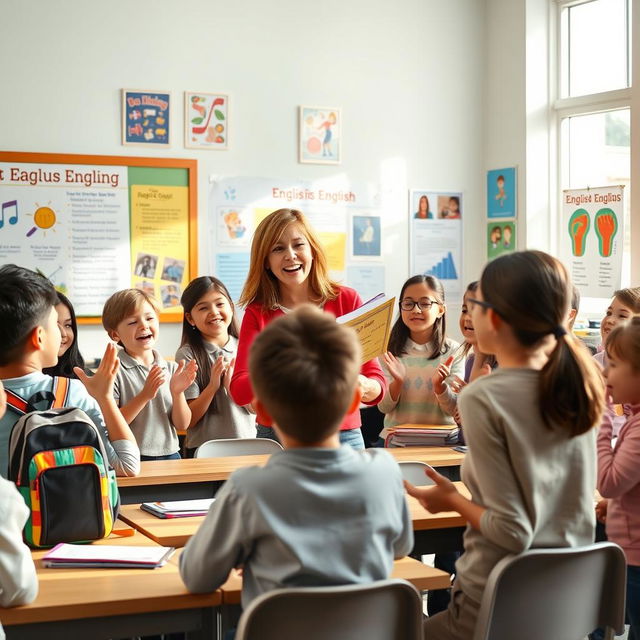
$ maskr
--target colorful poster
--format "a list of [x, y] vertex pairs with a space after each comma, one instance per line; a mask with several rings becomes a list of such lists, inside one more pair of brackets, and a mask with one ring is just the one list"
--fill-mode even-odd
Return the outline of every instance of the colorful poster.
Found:
[[463, 198], [461, 192], [449, 192], [424, 189], [412, 189], [409, 196], [410, 242], [410, 275], [422, 274], [435, 276], [442, 281], [447, 298], [457, 300], [462, 294], [462, 232]]
[[508, 222], [495, 221], [487, 223], [487, 258], [490, 260], [500, 255], [515, 251], [516, 247], [516, 237], [515, 222], [512, 221]]
[[229, 141], [229, 97], [225, 94], [201, 93], [185, 92], [185, 147], [189, 148], [223, 150], [228, 149]]
[[342, 128], [341, 109], [336, 107], [322, 107], [300, 106], [299, 111], [299, 163], [336, 164], [341, 163], [341, 150]]
[[100, 316], [105, 299], [116, 290], [129, 286], [129, 228], [127, 168], [122, 166], [99, 166], [23, 163], [0, 163], [0, 263], [13, 263], [39, 271], [71, 298], [78, 316]]
[[122, 89], [122, 145], [132, 144], [150, 146], [169, 146], [170, 138], [170, 93], [164, 92], [133, 90]]
[[516, 194], [517, 180], [516, 168], [506, 168], [487, 171], [487, 218], [515, 218], [517, 214], [517, 198]]
[[161, 304], [162, 312], [181, 314], [180, 299], [184, 288], [188, 282], [188, 188], [179, 186], [131, 185], [131, 259], [133, 266], [131, 277], [131, 286], [145, 290], [154, 295]]
[[623, 215], [624, 195], [623, 186], [607, 186], [595, 188], [564, 190], [562, 198], [562, 217], [560, 233], [560, 247], [561, 257], [570, 270], [573, 281], [583, 296], [609, 298], [616, 289], [620, 288], [622, 264], [623, 240]]

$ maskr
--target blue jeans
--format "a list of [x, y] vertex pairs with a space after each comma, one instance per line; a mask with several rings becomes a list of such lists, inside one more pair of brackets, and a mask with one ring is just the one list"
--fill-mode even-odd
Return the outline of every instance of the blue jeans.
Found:
[[174, 452], [176, 453], [166, 455], [158, 456], [151, 456], [141, 455], [140, 457], [141, 461], [153, 461], [162, 460], [181, 459], [179, 452]]
[[339, 433], [340, 444], [348, 444], [353, 448], [357, 450], [361, 450], [365, 448], [363, 436], [360, 428], [353, 428], [355, 429], [341, 430]]

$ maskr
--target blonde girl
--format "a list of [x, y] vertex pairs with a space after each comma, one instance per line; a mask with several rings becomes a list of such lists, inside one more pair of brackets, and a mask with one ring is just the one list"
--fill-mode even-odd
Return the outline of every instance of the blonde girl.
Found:
[[185, 288], [181, 298], [184, 314], [181, 346], [176, 353], [176, 361], [194, 359], [198, 366], [196, 381], [184, 392], [191, 411], [191, 420], [186, 434], [185, 443], [187, 457], [193, 457], [197, 447], [210, 439], [256, 437], [255, 416], [245, 408], [237, 405], [230, 397], [229, 386], [233, 371], [238, 340], [238, 332], [234, 314], [234, 307], [229, 292], [221, 281], [214, 277], [203, 276], [195, 279]]

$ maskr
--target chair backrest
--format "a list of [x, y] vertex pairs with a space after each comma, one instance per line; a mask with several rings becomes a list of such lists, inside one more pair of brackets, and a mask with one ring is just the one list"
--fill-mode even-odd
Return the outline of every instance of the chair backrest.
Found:
[[281, 640], [291, 638], [300, 638], [306, 640], [325, 640], [332, 638], [343, 640], [422, 640], [422, 600], [416, 588], [404, 580], [390, 579], [363, 585], [351, 585], [332, 587], [307, 587], [280, 589], [264, 594], [252, 601], [241, 616], [235, 640]]
[[598, 627], [622, 632], [624, 625], [625, 585], [626, 570], [624, 553], [616, 544], [605, 542], [578, 548], [536, 549], [502, 559], [491, 572], [483, 595], [473, 640], [541, 640], [555, 640], [580, 639]]
[[227, 439], [209, 440], [198, 447], [195, 453], [195, 458], [205, 458], [249, 455], [270, 454], [284, 449], [278, 442], [265, 438], [239, 438], [237, 439]]
[[424, 462], [416, 461], [399, 461], [399, 464], [403, 479], [416, 486], [434, 485], [435, 483], [425, 473], [425, 469], [430, 466]]

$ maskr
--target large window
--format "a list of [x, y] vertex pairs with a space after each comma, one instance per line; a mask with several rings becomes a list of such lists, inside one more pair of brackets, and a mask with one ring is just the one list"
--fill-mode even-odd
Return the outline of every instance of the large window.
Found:
[[[609, 185], [625, 185], [624, 253], [623, 258], [622, 286], [629, 286], [630, 272], [629, 210], [630, 196], [630, 39], [631, 9], [629, 0], [593, 0], [583, 1], [557, 0], [559, 13], [558, 82], [558, 98], [555, 103], [559, 136], [559, 178], [558, 185], [560, 189], [594, 187]], [[586, 315], [601, 315], [603, 300], [586, 299], [582, 307]]]

